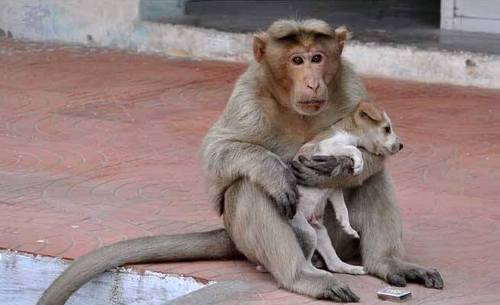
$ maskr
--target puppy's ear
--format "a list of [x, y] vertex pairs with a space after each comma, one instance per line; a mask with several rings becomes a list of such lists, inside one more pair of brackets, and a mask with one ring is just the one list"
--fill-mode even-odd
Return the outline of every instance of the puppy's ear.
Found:
[[265, 53], [266, 45], [268, 41], [268, 37], [267, 33], [263, 32], [258, 33], [254, 34], [253, 39], [253, 48], [254, 58], [257, 62], [261, 63], [263, 59], [265, 55]]
[[356, 114], [355, 116], [358, 121], [358, 123], [362, 120], [366, 121], [367, 120], [377, 123], [382, 122], [383, 120], [383, 114], [381, 110], [376, 107], [373, 103], [364, 101], [359, 103], [357, 108], [356, 110]]
[[335, 29], [335, 35], [337, 42], [339, 46], [340, 53], [342, 53], [344, 45], [346, 40], [350, 39], [352, 36], [352, 32], [345, 26], [341, 26]]

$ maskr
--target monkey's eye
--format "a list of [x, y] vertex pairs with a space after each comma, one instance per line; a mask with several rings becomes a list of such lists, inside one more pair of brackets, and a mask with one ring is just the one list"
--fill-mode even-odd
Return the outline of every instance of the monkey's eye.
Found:
[[391, 127], [390, 126], [386, 126], [385, 128], [384, 126], [385, 133], [389, 134], [390, 132], [391, 134]]
[[313, 56], [311, 60], [311, 62], [316, 63], [317, 63], [321, 62], [322, 58], [322, 55], [318, 54], [317, 54]]
[[295, 65], [299, 65], [303, 64], [304, 61], [303, 60], [300, 56], [294, 56], [292, 59], [292, 60]]

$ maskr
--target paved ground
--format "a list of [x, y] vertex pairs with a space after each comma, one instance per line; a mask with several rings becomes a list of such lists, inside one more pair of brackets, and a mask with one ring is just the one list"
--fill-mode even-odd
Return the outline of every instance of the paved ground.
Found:
[[[41, 254], [74, 258], [103, 245], [130, 238], [161, 233], [177, 233], [211, 229], [221, 226], [220, 219], [209, 209], [198, 162], [198, 149], [202, 137], [221, 111], [237, 76], [245, 66], [230, 63], [180, 60], [99, 50], [0, 41], [0, 247]], [[390, 113], [405, 142], [405, 150], [390, 162], [401, 204], [408, 258], [421, 264], [440, 268], [447, 285], [443, 291], [430, 290], [411, 285], [414, 296], [413, 304], [500, 304], [500, 205], [500, 92], [442, 85], [432, 85], [368, 78], [366, 82], [373, 95]], [[183, 274], [211, 280], [244, 280], [252, 285], [252, 293], [246, 295], [243, 304], [315, 304], [320, 302], [279, 290], [268, 275], [256, 272], [254, 266], [244, 261], [163, 264], [138, 266], [143, 269]], [[362, 297], [363, 304], [376, 304], [375, 291], [386, 285], [380, 280], [367, 276], [338, 275]]]

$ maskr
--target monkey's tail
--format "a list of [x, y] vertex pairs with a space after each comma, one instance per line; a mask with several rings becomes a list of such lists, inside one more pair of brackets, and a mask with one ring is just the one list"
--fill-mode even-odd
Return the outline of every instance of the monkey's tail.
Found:
[[224, 228], [206, 232], [145, 237], [124, 241], [100, 248], [79, 258], [70, 265], [51, 285], [44, 293], [36, 305], [63, 305], [70, 296], [85, 283], [97, 275], [107, 270], [130, 263], [185, 261], [211, 259], [229, 259], [241, 256]]

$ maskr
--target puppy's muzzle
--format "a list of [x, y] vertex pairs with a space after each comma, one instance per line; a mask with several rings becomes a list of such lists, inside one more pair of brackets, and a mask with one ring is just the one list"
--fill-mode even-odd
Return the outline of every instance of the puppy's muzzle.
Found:
[[397, 143], [392, 144], [392, 145], [390, 150], [392, 154], [393, 154], [397, 153], [403, 149], [404, 145], [399, 141], [395, 142]]

